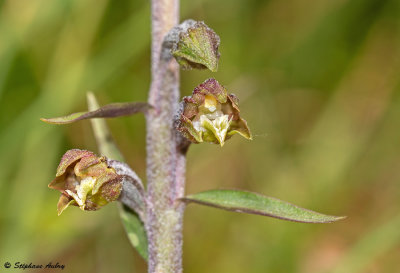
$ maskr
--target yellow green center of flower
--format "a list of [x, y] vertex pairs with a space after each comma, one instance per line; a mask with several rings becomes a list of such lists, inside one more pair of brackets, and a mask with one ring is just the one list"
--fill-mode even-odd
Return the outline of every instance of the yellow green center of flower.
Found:
[[231, 123], [231, 120], [228, 115], [222, 115], [218, 116], [214, 119], [209, 120], [211, 119], [206, 115], [202, 115], [201, 117], [200, 115], [200, 123], [202, 128], [207, 132], [211, 132], [213, 136], [217, 139], [221, 146], [223, 146], [225, 141], [226, 135], [228, 131], [229, 127]]
[[92, 190], [96, 181], [96, 178], [92, 177], [86, 177], [85, 179], [81, 180], [80, 184], [76, 185], [75, 189], [76, 193], [70, 190], [66, 190], [66, 191], [70, 196], [74, 198], [74, 199], [82, 210], [86, 209], [85, 208], [86, 199], [88, 195]]
[[211, 95], [206, 95], [205, 98], [204, 103], [204, 107], [208, 109], [208, 111], [213, 112], [217, 109], [218, 102], [217, 101], [215, 97]]

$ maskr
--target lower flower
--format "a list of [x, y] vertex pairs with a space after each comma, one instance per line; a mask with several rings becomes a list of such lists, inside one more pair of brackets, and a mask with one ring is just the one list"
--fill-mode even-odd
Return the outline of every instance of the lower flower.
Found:
[[94, 153], [84, 150], [74, 149], [66, 152], [63, 156], [57, 170], [56, 178], [49, 184], [49, 188], [55, 189], [62, 192], [57, 207], [59, 216], [69, 205], [77, 206], [83, 210], [96, 210], [109, 203], [118, 199], [122, 189], [122, 176], [118, 175], [114, 169], [107, 165], [106, 157], [97, 157]]

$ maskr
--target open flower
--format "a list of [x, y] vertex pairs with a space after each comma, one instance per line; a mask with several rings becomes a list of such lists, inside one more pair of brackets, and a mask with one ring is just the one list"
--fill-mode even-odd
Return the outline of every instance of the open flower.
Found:
[[56, 178], [49, 184], [49, 188], [56, 189], [62, 193], [57, 206], [59, 215], [70, 205], [78, 206], [83, 210], [97, 210], [108, 203], [117, 200], [120, 194], [122, 187], [122, 176], [118, 175], [114, 169], [108, 166], [105, 157], [97, 157], [94, 153], [84, 150], [75, 149], [65, 152], [57, 169]]
[[209, 79], [195, 88], [191, 97], [185, 97], [183, 100], [183, 110], [179, 118], [179, 124], [177, 129], [188, 139], [194, 143], [208, 142], [213, 143], [219, 143], [222, 147], [226, 140], [230, 138], [237, 133], [248, 139], [252, 139], [250, 131], [245, 120], [240, 117], [240, 111], [238, 107], [238, 100], [236, 96], [232, 94], [228, 94], [226, 89], [214, 79]]

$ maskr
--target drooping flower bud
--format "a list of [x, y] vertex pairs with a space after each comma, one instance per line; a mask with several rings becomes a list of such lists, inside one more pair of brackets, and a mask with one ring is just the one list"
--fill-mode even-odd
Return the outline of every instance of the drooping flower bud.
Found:
[[237, 133], [248, 139], [252, 139], [250, 131], [245, 120], [240, 117], [240, 111], [238, 107], [238, 100], [236, 96], [232, 94], [228, 94], [226, 89], [214, 79], [209, 79], [195, 88], [191, 97], [185, 97], [183, 100], [183, 108], [179, 118], [178, 129], [187, 139], [194, 143], [208, 142], [219, 144], [223, 146], [226, 140], [230, 138]]
[[213, 72], [217, 72], [220, 55], [218, 50], [220, 42], [219, 36], [202, 21], [187, 20], [172, 30], [169, 39], [169, 43], [173, 44], [172, 50], [172, 54], [183, 69], [205, 69], [207, 68]]
[[70, 205], [78, 206], [83, 210], [96, 210], [109, 203], [118, 199], [122, 189], [122, 185], [123, 177], [117, 174], [114, 168], [107, 165], [107, 161], [105, 157], [97, 157], [94, 153], [84, 150], [74, 149], [66, 152], [63, 156], [57, 169], [56, 178], [49, 184], [49, 188], [56, 189], [62, 193], [57, 206], [59, 215]]

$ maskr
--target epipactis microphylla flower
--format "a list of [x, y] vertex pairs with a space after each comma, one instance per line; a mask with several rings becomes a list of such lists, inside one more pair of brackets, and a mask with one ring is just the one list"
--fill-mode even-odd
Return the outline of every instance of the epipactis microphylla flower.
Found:
[[195, 88], [191, 97], [185, 97], [183, 100], [183, 111], [180, 116], [178, 130], [188, 139], [194, 143], [209, 142], [219, 144], [223, 146], [226, 140], [230, 138], [235, 134], [239, 134], [247, 139], [252, 139], [250, 131], [245, 120], [240, 117], [240, 111], [238, 107], [238, 100], [236, 96], [232, 94], [228, 94], [226, 89], [214, 79], [209, 79]]
[[108, 166], [105, 157], [97, 157], [94, 153], [84, 150], [74, 149], [66, 152], [63, 156], [57, 169], [56, 178], [49, 184], [49, 188], [56, 189], [62, 193], [57, 206], [59, 215], [70, 205], [78, 206], [83, 210], [96, 210], [109, 203], [118, 199], [122, 189], [122, 177], [116, 173], [114, 169]]

